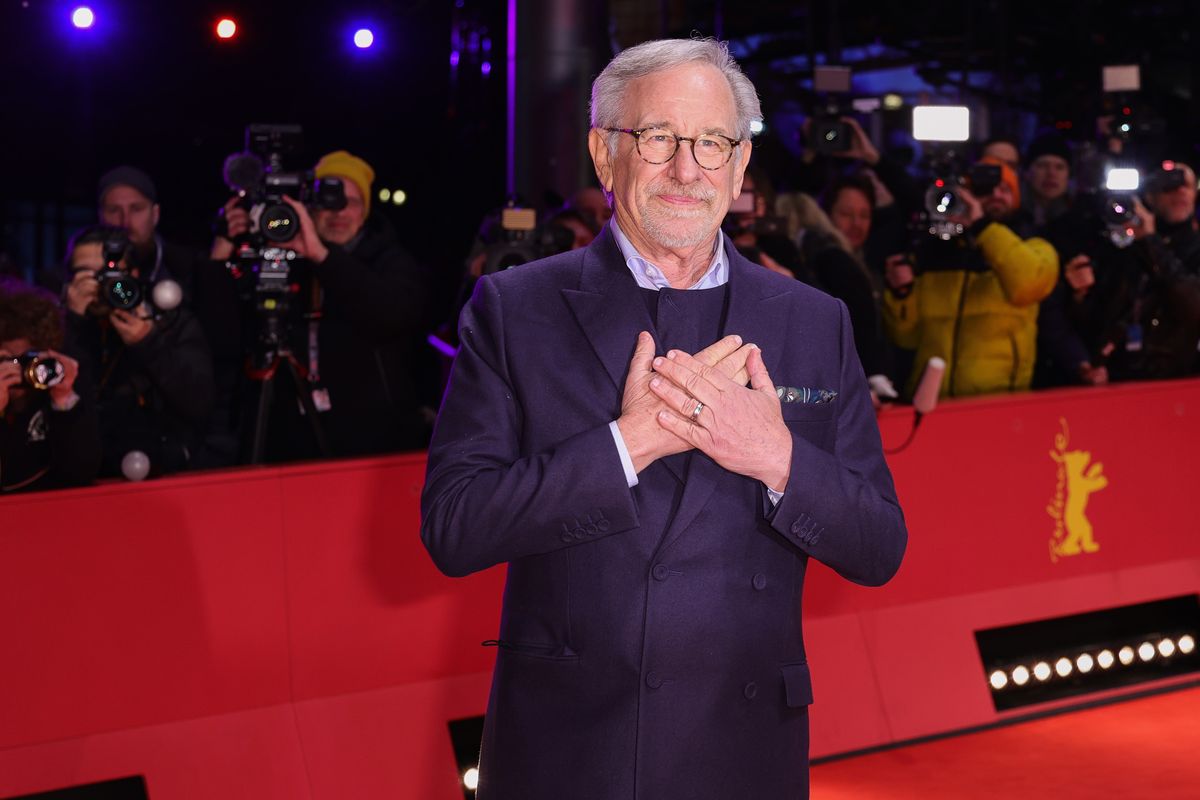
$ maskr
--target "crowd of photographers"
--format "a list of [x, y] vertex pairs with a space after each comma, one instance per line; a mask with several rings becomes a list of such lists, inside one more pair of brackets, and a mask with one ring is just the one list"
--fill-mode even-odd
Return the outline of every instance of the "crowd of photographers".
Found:
[[[58, 295], [11, 280], [0, 283], [0, 491], [82, 485], [97, 478], [142, 477], [202, 468], [414, 450], [426, 445], [454, 335], [453, 314], [433, 313], [434, 276], [405, 252], [382, 216], [371, 214], [373, 170], [362, 158], [338, 150], [272, 193], [240, 191], [223, 207], [209, 253], [198, 254], [164, 240], [157, 230], [160, 209], [154, 181], [134, 166], [116, 167], [98, 181], [98, 223], [76, 232], [69, 242]], [[1053, 130], [1026, 143], [994, 138], [969, 157], [947, 153], [919, 169], [879, 150], [853, 118], [845, 117], [837, 147], [811, 147], [796, 174], [769, 174], [753, 163], [723, 229], [749, 260], [827, 291], [847, 303], [857, 347], [876, 404], [908, 401], [931, 357], [945, 361], [940, 394], [952, 396], [1193, 375], [1200, 365], [1200, 239], [1196, 216], [1197, 175], [1183, 162], [1158, 162], [1135, 192], [1106, 185], [1108, 167], [1119, 162], [1120, 140], [1075, 147]], [[591, 243], [611, 214], [601, 191], [586, 187], [541, 214], [509, 206], [488, 217], [465, 264], [460, 305], [479, 275]], [[242, 182], [265, 186], [276, 169], [234, 164]]]

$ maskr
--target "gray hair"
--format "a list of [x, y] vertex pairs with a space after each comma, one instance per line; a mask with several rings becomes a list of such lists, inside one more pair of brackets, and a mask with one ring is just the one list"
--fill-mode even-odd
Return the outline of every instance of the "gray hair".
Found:
[[727, 44], [712, 38], [670, 39], [649, 41], [624, 50], [613, 59], [593, 82], [590, 107], [590, 120], [592, 128], [621, 127], [622, 123], [623, 100], [630, 82], [654, 73], [697, 62], [713, 65], [725, 76], [734, 97], [736, 120], [736, 137], [743, 139], [751, 137], [751, 123], [762, 119], [760, 103], [756, 90], [731, 55]]

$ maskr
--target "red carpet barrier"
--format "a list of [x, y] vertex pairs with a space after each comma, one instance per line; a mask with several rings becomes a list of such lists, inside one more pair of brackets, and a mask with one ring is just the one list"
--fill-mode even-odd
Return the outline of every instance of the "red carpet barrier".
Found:
[[[339, 463], [237, 471], [0, 500], [0, 797], [135, 774], [145, 775], [151, 798], [297, 798], [391, 797], [453, 800], [461, 796], [445, 721], [483, 713], [494, 652], [478, 645], [495, 634], [503, 575], [499, 569], [458, 581], [441, 577], [426, 558], [416, 533], [423, 458], [417, 455]], [[1200, 591], [1200, 539], [1195, 510], [1200, 434], [1200, 382], [1191, 381], [978, 400], [945, 405], [924, 421], [912, 446], [890, 458], [912, 535], [901, 574], [885, 589], [857, 588], [814, 564], [806, 596], [807, 635], [814, 677], [813, 756], [833, 754], [998, 721], [973, 641], [974, 630]], [[907, 433], [912, 411], [899, 410], [880, 419], [885, 446], [897, 446]]]

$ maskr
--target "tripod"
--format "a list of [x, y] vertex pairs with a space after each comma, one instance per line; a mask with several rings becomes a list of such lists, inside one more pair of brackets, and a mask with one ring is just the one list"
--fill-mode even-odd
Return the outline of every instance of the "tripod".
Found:
[[280, 335], [279, 318], [273, 315], [266, 318], [263, 342], [266, 346], [263, 369], [255, 369], [248, 365], [247, 373], [250, 378], [260, 382], [261, 386], [257, 407], [250, 459], [251, 464], [263, 464], [270, 415], [274, 394], [274, 387], [280, 366], [286, 366], [296, 398], [309, 421], [318, 452], [323, 459], [329, 457], [331, 453], [324, 431], [317, 417], [317, 410], [310, 392], [306, 390], [307, 370], [298, 362], [287, 343], [285, 337]]

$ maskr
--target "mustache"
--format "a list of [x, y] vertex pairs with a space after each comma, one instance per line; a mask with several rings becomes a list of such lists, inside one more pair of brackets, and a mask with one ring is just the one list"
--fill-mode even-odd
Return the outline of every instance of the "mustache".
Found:
[[717, 194], [715, 188], [697, 183], [685, 185], [668, 178], [663, 178], [652, 183], [647, 187], [649, 192], [656, 195], [667, 194], [685, 197], [711, 203]]

